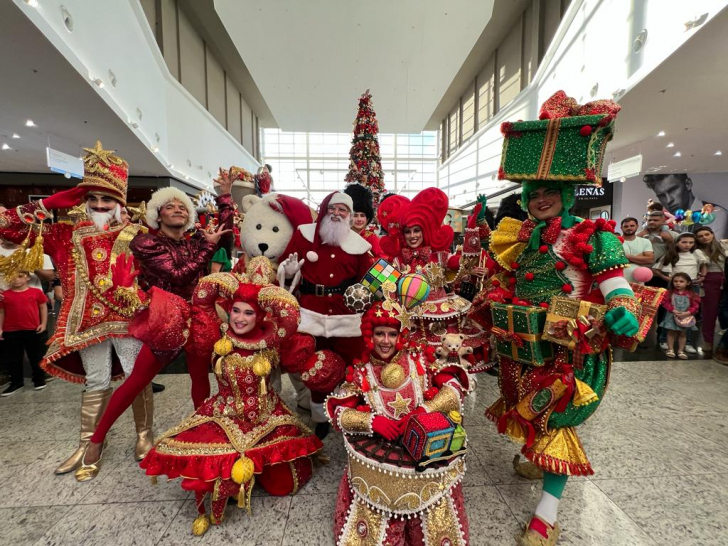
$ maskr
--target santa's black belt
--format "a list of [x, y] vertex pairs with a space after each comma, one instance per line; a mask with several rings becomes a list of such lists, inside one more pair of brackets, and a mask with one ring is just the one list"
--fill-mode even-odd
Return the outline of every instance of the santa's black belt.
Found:
[[356, 283], [356, 279], [348, 279], [336, 286], [327, 286], [313, 283], [303, 278], [300, 285], [300, 292], [305, 295], [326, 296], [334, 294], [341, 294], [343, 295], [347, 288]]

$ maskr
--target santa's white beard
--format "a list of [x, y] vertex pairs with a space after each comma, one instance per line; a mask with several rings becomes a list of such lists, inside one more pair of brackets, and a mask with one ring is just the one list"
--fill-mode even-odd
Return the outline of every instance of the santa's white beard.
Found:
[[98, 230], [103, 230], [107, 227], [114, 221], [121, 223], [121, 209], [117, 203], [113, 209], [107, 212], [101, 212], [93, 211], [87, 203], [86, 208], [86, 212], [89, 217], [94, 223]]
[[351, 226], [351, 222], [344, 220], [332, 221], [330, 214], [329, 216], [324, 217], [319, 228], [319, 232], [323, 243], [335, 246], [341, 246], [341, 245], [349, 234]]

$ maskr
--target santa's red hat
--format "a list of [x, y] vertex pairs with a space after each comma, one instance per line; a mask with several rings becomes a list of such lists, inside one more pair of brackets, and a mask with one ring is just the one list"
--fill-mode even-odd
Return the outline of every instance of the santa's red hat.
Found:
[[351, 197], [345, 193], [340, 191], [335, 191], [327, 196], [320, 205], [319, 212], [316, 222], [316, 226], [313, 243], [313, 249], [306, 253], [306, 259], [310, 262], [315, 262], [319, 260], [318, 251], [322, 243], [320, 233], [320, 227], [323, 220], [328, 215], [328, 207], [338, 204], [342, 204], [348, 207], [351, 212], [353, 209], [353, 201]]
[[275, 199], [268, 202], [269, 206], [274, 210], [284, 215], [292, 225], [295, 231], [300, 225], [312, 223], [313, 221], [311, 210], [302, 200], [282, 194], [276, 194]]

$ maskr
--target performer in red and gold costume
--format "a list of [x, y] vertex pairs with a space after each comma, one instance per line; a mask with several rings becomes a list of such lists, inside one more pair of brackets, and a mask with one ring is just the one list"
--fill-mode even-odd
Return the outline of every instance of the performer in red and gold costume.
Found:
[[[349, 195], [337, 191], [327, 196], [321, 205], [316, 223], [305, 224], [298, 227], [282, 256], [287, 257], [279, 266], [279, 280], [291, 279], [291, 291], [297, 287], [300, 294], [301, 318], [299, 332], [315, 337], [316, 349], [333, 351], [348, 364], [360, 355], [364, 347], [360, 332], [361, 316], [350, 310], [344, 303], [344, 292], [363, 277], [372, 264], [371, 247], [362, 237], [350, 229], [353, 203]], [[323, 403], [329, 391], [316, 391], [312, 389], [311, 406], [313, 419], [316, 424], [316, 434], [322, 439], [328, 434], [329, 424], [323, 409]]]
[[379, 243], [379, 238], [376, 232], [376, 226], [371, 224], [374, 218], [373, 196], [371, 190], [364, 186], [358, 183], [352, 183], [345, 187], [344, 192], [352, 198], [353, 206], [352, 225], [352, 229], [368, 242], [372, 247], [370, 251], [374, 257], [380, 257], [382, 253]]
[[[405, 274], [418, 273], [424, 276], [430, 286], [430, 291], [426, 301], [419, 307], [412, 335], [424, 341], [431, 347], [440, 347], [444, 334], [461, 334], [465, 336], [464, 345], [472, 349], [476, 366], [481, 369], [488, 359], [487, 340], [481, 328], [467, 318], [471, 303], [456, 293], [449, 292], [446, 271], [449, 266], [458, 269], [458, 258], [452, 259], [450, 251], [454, 236], [453, 228], [442, 224], [449, 207], [448, 197], [438, 188], [428, 188], [417, 194], [412, 200], [397, 195], [386, 198], [380, 205], [377, 211], [379, 223], [388, 233], [379, 240], [383, 253], [395, 267]], [[475, 227], [480, 237], [480, 230], [486, 238], [488, 229]], [[484, 269], [470, 270], [471, 274], [484, 274]]]
[[[312, 477], [312, 456], [323, 448], [323, 444], [282, 401], [270, 385], [270, 371], [280, 363], [279, 350], [281, 342], [296, 331], [300, 316], [298, 303], [287, 291], [268, 283], [275, 278], [274, 270], [265, 257], [251, 259], [247, 276], [225, 273], [213, 274], [202, 279], [195, 290], [194, 305], [200, 319], [191, 324], [190, 339], [209, 347], [211, 340], [216, 340], [212, 356], [219, 392], [205, 401], [194, 414], [162, 436], [140, 464], [149, 476], [167, 475], [169, 479], [180, 478], [182, 487], [194, 492], [200, 516], [193, 522], [193, 534], [202, 535], [213, 524], [220, 524], [229, 497], [237, 498], [238, 506], [249, 508], [252, 489], [256, 481], [271, 495], [282, 496], [294, 493]], [[166, 337], [155, 326], [165, 318], [152, 316], [155, 311], [150, 307], [149, 330], [139, 336], [154, 348], [157, 339]], [[221, 323], [215, 307], [217, 302], [229, 313], [229, 322]], [[211, 497], [211, 516], [206, 515], [204, 500], [208, 493]], [[165, 345], [170, 340], [160, 339]]]
[[470, 386], [466, 369], [455, 363], [442, 364], [434, 361], [424, 347], [409, 344], [408, 314], [391, 299], [384, 302], [376, 302], [362, 317], [362, 333], [368, 347], [361, 360], [347, 370], [346, 382], [326, 402], [326, 411], [335, 429], [343, 432], [349, 463], [340, 483], [334, 522], [335, 537], [339, 546], [379, 545], [464, 545], [469, 542], [469, 528], [465, 509], [461, 483], [465, 470], [464, 455], [456, 455], [426, 466], [423, 470], [398, 440], [402, 435], [411, 416], [431, 412], [440, 412], [461, 423], [462, 401]]
[[[171, 187], [159, 189], [152, 196], [146, 207], [145, 220], [153, 232], [138, 234], [129, 245], [139, 267], [141, 286], [147, 290], [153, 287], [177, 295], [189, 305], [195, 285], [206, 273], [213, 255], [218, 248], [221, 237], [231, 232], [233, 220], [233, 206], [230, 194], [231, 183], [226, 174], [215, 181], [220, 185], [221, 195], [216, 198], [221, 222], [215, 232], [199, 231], [187, 234], [195, 226], [196, 214], [191, 199], [181, 190]], [[102, 447], [109, 430], [125, 410], [137, 400], [143, 400], [147, 410], [143, 416], [148, 424], [143, 441], [138, 444], [135, 453], [137, 460], [141, 460], [153, 446], [151, 425], [153, 413], [152, 379], [184, 349], [188, 369], [192, 382], [192, 398], [196, 408], [210, 395], [209, 372], [209, 353], [203, 348], [180, 344], [163, 350], [151, 351], [146, 347], [140, 352], [135, 370], [114, 393], [90, 440], [84, 460], [86, 467], [94, 465], [95, 473], [87, 469], [76, 477], [86, 481], [94, 478], [98, 473]]]
[[[89, 440], [111, 396], [110, 379], [130, 375], [142, 343], [128, 335], [128, 328], [136, 303], [143, 294], [134, 284], [127, 290], [113, 290], [111, 266], [119, 256], [129, 251], [129, 245], [133, 238], [144, 230], [141, 226], [121, 222], [120, 210], [126, 203], [128, 164], [97, 142], [95, 147], [85, 149], [83, 181], [75, 188], [60, 192], [42, 200], [4, 211], [0, 216], [0, 237], [19, 243], [28, 238], [30, 244], [42, 245], [43, 251], [53, 259], [59, 275], [64, 296], [55, 332], [41, 366], [48, 372], [70, 382], [85, 383], [87, 389], [82, 393], [80, 443], [75, 452], [56, 469], [57, 474], [68, 473], [78, 468]], [[151, 434], [151, 418], [147, 418], [147, 408], [143, 400], [133, 405], [138, 437], [137, 444], [146, 442]], [[74, 224], [67, 223], [43, 224], [53, 215], [48, 211], [73, 207], [71, 213], [80, 219]], [[83, 199], [85, 204], [76, 208]]]

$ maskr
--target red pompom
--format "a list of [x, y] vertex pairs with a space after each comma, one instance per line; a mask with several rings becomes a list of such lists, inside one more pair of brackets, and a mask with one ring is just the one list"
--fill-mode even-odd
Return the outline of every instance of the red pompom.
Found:
[[571, 293], [573, 289], [571, 285], [567, 284], [564, 284], [562, 287], [562, 291], [565, 293]]
[[566, 268], [566, 264], [562, 261], [558, 261], [557, 263], [556, 261], [555, 268], [559, 271], [561, 271], [565, 269]]
[[353, 375], [349, 374], [348, 373], [345, 377], [345, 379], [348, 383], [352, 383], [354, 378], [353, 379]]
[[543, 254], [547, 253], [548, 251], [548, 246], [546, 245], [541, 245], [539, 248], [539, 252]]
[[510, 285], [515, 285], [516, 283], [516, 279], [512, 277], [508, 279], [508, 281]]
[[500, 287], [501, 284], [499, 280], [497, 279], [493, 279], [491, 284], [495, 287]]
[[545, 302], [542, 302], [538, 305], [543, 308], [548, 308], [549, 306], [549, 304]]
[[528, 281], [532, 281], [534, 278], [534, 274], [531, 272], [527, 272], [525, 275], [525, 279]]
[[580, 132], [581, 136], [582, 136], [586, 137], [591, 135], [592, 131], [592, 127], [588, 125], [585, 125], [581, 127]]
[[593, 246], [588, 244], [584, 245], [584, 252], [587, 253], [591, 253], [593, 250]]
[[515, 270], [519, 268], [519, 264], [517, 262], [513, 262], [509, 265], [511, 265], [511, 268]]
[[371, 407], [368, 405], [360, 405], [356, 407], [357, 411], [359, 411], [368, 413], [371, 412]]

